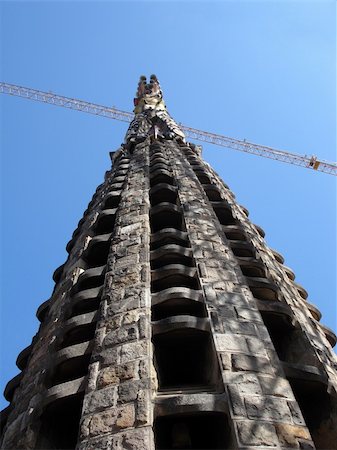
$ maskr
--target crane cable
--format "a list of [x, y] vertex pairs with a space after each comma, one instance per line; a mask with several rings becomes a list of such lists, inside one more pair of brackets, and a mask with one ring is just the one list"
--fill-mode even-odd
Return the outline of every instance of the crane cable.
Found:
[[[257, 144], [250, 142], [200, 130], [180, 124], [179, 125], [187, 137], [192, 139], [248, 153], [311, 169], [333, 175], [337, 176], [337, 163], [328, 162], [317, 158], [316, 156], [301, 155], [282, 150], [278, 150], [271, 147]], [[8, 83], [0, 82], [0, 93], [16, 96], [36, 101], [50, 104], [88, 113], [101, 116], [120, 121], [130, 123], [134, 117], [133, 113], [120, 110], [114, 107], [110, 107], [88, 102], [81, 100], [58, 95], [51, 92], [46, 92]]]

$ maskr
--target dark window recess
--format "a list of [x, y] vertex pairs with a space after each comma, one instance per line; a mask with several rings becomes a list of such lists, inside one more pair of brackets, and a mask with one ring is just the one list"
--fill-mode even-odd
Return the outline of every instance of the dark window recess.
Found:
[[176, 212], [173, 210], [166, 210], [156, 214], [151, 217], [151, 228], [154, 233], [164, 228], [168, 228], [172, 227], [178, 230], [184, 230], [181, 214]]
[[231, 432], [226, 415], [221, 413], [197, 413], [189, 415], [181, 414], [160, 417], [156, 418], [154, 425], [155, 443], [156, 450], [187, 449], [204, 449], [202, 450], [228, 449], [232, 448], [231, 441]]
[[186, 266], [191, 267], [195, 266], [193, 258], [188, 256], [182, 255], [177, 252], [178, 253], [168, 253], [151, 261], [151, 267], [152, 269], [156, 269], [170, 264], [182, 264]]
[[38, 441], [35, 448], [38, 450], [54, 450], [56, 449], [71, 450], [75, 449], [78, 437], [80, 419], [83, 402], [83, 394], [78, 394], [67, 398], [58, 400], [57, 400], [45, 410], [41, 417], [41, 425], [38, 436]]
[[207, 175], [196, 173], [197, 177], [199, 180], [201, 184], [211, 184], [211, 180], [210, 179]]
[[100, 242], [95, 242], [95, 243], [91, 245], [89, 243], [89, 247], [85, 255], [85, 260], [87, 261], [88, 265], [90, 268], [102, 266], [102, 265], [106, 264], [109, 252], [110, 244], [110, 240], [106, 241]]
[[327, 388], [325, 384], [317, 382], [290, 378], [289, 381], [300, 408], [317, 450], [337, 450], [337, 398], [328, 394], [326, 391]]
[[[243, 275], [250, 277], [265, 277], [265, 269], [257, 265], [251, 264], [253, 265], [240, 265], [242, 273], [243, 273]], [[238, 261], [239, 263], [240, 264], [240, 261]]]
[[83, 300], [78, 302], [77, 304], [73, 306], [70, 313], [69, 318], [90, 312], [92, 312], [98, 310], [101, 298], [101, 296], [100, 295], [95, 298], [91, 298], [87, 300]]
[[306, 365], [317, 366], [318, 362], [315, 356], [309, 351], [310, 345], [307, 341], [307, 339], [301, 329], [295, 327], [290, 323], [290, 319], [286, 316], [281, 314], [266, 312], [261, 311], [261, 315], [280, 360], [289, 363]]
[[119, 204], [120, 200], [120, 196], [111, 196], [107, 198], [104, 204], [104, 210], [106, 209], [110, 209], [117, 208]]
[[[86, 278], [82, 279], [80, 278], [77, 285], [74, 286], [77, 287], [77, 291], [80, 291], [93, 288], [98, 287], [102, 285], [104, 281], [105, 273], [97, 275], [89, 276]], [[87, 269], [90, 270], [92, 269]]]
[[220, 224], [225, 225], [231, 225], [236, 223], [236, 218], [235, 220], [231, 212], [230, 208], [222, 207], [224, 208], [214, 208], [214, 210], [219, 220]]
[[[114, 228], [115, 222], [115, 215], [113, 214], [102, 215], [98, 218], [96, 225], [95, 226], [95, 232], [98, 234], [103, 234], [112, 232]], [[104, 210], [107, 211], [109, 210]]]
[[206, 189], [206, 194], [209, 200], [212, 201], [221, 201], [223, 200], [219, 191], [211, 189], [207, 190]]
[[254, 297], [259, 300], [268, 301], [278, 301], [278, 298], [277, 293], [274, 289], [266, 287], [257, 287], [249, 285], [249, 281], [248, 283], [249, 287]]
[[154, 206], [162, 202], [169, 202], [173, 204], [177, 204], [177, 192], [172, 190], [163, 188], [152, 194], [150, 196], [151, 205]]
[[74, 345], [89, 341], [93, 339], [95, 334], [96, 326], [97, 322], [93, 322], [88, 324], [77, 326], [67, 332], [64, 337], [61, 344], [60, 348], [63, 348]]
[[204, 303], [202, 303], [187, 299], [170, 299], [162, 303], [152, 306], [152, 320], [155, 321], [163, 319], [168, 317], [180, 315], [189, 315], [197, 317], [205, 317], [207, 316]]
[[175, 286], [185, 287], [196, 290], [200, 288], [197, 279], [183, 274], [175, 273], [162, 278], [152, 282], [151, 288], [152, 292], [158, 292], [162, 290], [167, 289], [171, 287], [177, 287]]
[[86, 376], [88, 372], [88, 368], [90, 360], [91, 354], [86, 354], [84, 355], [66, 360], [58, 365], [53, 372], [50, 377], [49, 382], [47, 382], [47, 386], [49, 387], [77, 379]]
[[174, 185], [174, 181], [172, 176], [170, 175], [165, 171], [166, 172], [160, 172], [156, 174], [154, 174], [150, 181], [150, 187], [154, 187], [156, 185], [160, 183], [166, 183], [173, 186]]
[[248, 247], [236, 247], [235, 244], [232, 246], [232, 250], [235, 256], [240, 257], [255, 257], [255, 251], [252, 249]]
[[169, 390], [189, 388], [215, 388], [219, 380], [219, 367], [211, 341], [209, 333], [193, 329], [182, 329], [154, 336], [153, 341], [155, 349], [155, 358], [157, 371], [159, 382], [159, 390]]

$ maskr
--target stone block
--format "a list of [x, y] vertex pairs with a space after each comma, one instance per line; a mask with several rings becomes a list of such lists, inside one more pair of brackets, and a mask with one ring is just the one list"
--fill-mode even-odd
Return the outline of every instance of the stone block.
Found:
[[99, 388], [112, 384], [116, 384], [120, 382], [120, 381], [124, 381], [128, 379], [132, 379], [137, 377], [137, 370], [135, 362], [124, 364], [120, 366], [113, 366], [107, 367], [101, 370], [98, 376], [98, 381], [97, 383]]
[[121, 449], [126, 450], [150, 450], [154, 449], [152, 431], [147, 427], [141, 427], [143, 428], [131, 430], [123, 434], [122, 440], [122, 444]]
[[87, 394], [84, 399], [83, 409], [83, 413], [86, 414], [104, 409], [105, 408], [110, 408], [115, 407], [117, 399], [117, 387], [109, 387]]
[[150, 381], [148, 380], [139, 380], [135, 381], [127, 381], [123, 383], [121, 383], [118, 387], [118, 402], [122, 403], [126, 403], [131, 401], [135, 401], [137, 399], [137, 395], [139, 391], [139, 389], [144, 388], [149, 388]]
[[219, 305], [231, 305], [243, 307], [248, 305], [247, 298], [246, 300], [245, 296], [237, 293], [233, 293], [219, 292], [216, 296], [216, 303]]
[[250, 421], [241, 421], [236, 423], [237, 431], [239, 439], [242, 445], [251, 446], [278, 446], [279, 443], [275, 428], [271, 423], [260, 422]]
[[288, 424], [284, 424], [278, 423], [280, 424], [275, 424], [275, 428], [281, 445], [287, 448], [300, 448], [298, 440], [299, 438], [306, 439], [310, 441], [311, 437], [306, 427], [295, 426]]
[[109, 347], [123, 343], [136, 340], [138, 337], [138, 328], [137, 324], [131, 324], [133, 325], [128, 325], [118, 329], [110, 331], [106, 336], [103, 342], [103, 346], [105, 347]]
[[257, 357], [241, 354], [232, 355], [232, 366], [234, 370], [251, 371], [256, 372], [260, 372], [270, 374], [272, 374], [274, 371], [273, 367], [270, 365], [270, 361], [266, 358], [262, 357]]
[[251, 354], [256, 355], [258, 355], [267, 356], [266, 351], [264, 346], [264, 342], [260, 341], [262, 340], [256, 337], [247, 337], [246, 340], [248, 348]]
[[262, 322], [262, 320], [260, 312], [257, 310], [244, 308], [240, 307], [235, 307], [238, 319], [246, 320], [251, 321]]
[[259, 380], [264, 394], [288, 398], [293, 398], [293, 396], [289, 383], [286, 379], [279, 377], [275, 376], [271, 377], [266, 375], [259, 375]]
[[121, 347], [120, 361], [122, 365], [123, 364], [128, 362], [139, 358], [143, 358], [148, 355], [149, 351], [149, 345], [150, 345], [147, 341], [143, 340], [145, 341], [131, 342], [133, 343], [123, 344]]
[[113, 410], [109, 410], [89, 416], [85, 417], [81, 425], [81, 436], [85, 438], [90, 437], [96, 436], [113, 431], [115, 426], [116, 418], [116, 412], [113, 408]]
[[245, 398], [245, 403], [248, 417], [253, 419], [257, 418], [259, 419], [272, 420], [291, 423], [292, 421], [292, 416], [286, 401], [280, 398], [250, 396]]
[[288, 401], [288, 405], [290, 409], [294, 423], [298, 425], [305, 425], [305, 421], [304, 420], [300, 409], [296, 401]]
[[232, 407], [232, 413], [236, 416], [247, 417], [246, 410], [243, 398], [237, 386], [235, 385], [229, 385], [228, 387], [228, 391], [230, 399], [231, 409]]
[[249, 350], [248, 349], [245, 338], [243, 336], [228, 334], [215, 334], [216, 349], [219, 351], [232, 352], [230, 351], [241, 352], [246, 352]]
[[133, 404], [128, 404], [119, 408], [117, 415], [116, 422], [116, 426], [120, 429], [129, 428], [133, 426], [135, 421], [135, 409]]
[[230, 385], [234, 385], [238, 388], [239, 393], [247, 395], [262, 394], [262, 392], [258, 377], [256, 374], [241, 372], [226, 372], [225, 377], [225, 382]]
[[249, 335], [256, 336], [256, 331], [255, 324], [245, 321], [241, 321], [230, 319], [225, 319], [227, 320], [223, 322], [223, 327], [225, 332], [236, 334]]

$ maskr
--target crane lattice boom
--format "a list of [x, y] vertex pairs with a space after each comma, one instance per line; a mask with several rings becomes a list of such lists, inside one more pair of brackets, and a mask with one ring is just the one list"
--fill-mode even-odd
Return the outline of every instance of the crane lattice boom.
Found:
[[[217, 145], [236, 150], [304, 167], [337, 176], [337, 164], [320, 160], [314, 156], [305, 156], [281, 150], [277, 150], [270, 147], [252, 143], [245, 140], [240, 140], [217, 134], [203, 131], [179, 124], [186, 136], [192, 139]], [[0, 82], [0, 93], [12, 95], [76, 110], [125, 122], [131, 122], [135, 114], [129, 112], [123, 111], [113, 107], [109, 107], [54, 94], [55, 93], [41, 91], [16, 85]]]

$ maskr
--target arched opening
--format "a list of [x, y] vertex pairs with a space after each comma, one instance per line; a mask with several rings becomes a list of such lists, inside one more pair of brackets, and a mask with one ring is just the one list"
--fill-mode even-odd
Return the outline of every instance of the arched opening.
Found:
[[231, 449], [231, 432], [227, 417], [224, 413], [208, 412], [199, 412], [189, 414], [175, 414], [156, 418], [154, 424], [155, 446], [156, 450], [187, 449], [213, 450], [218, 449]]

